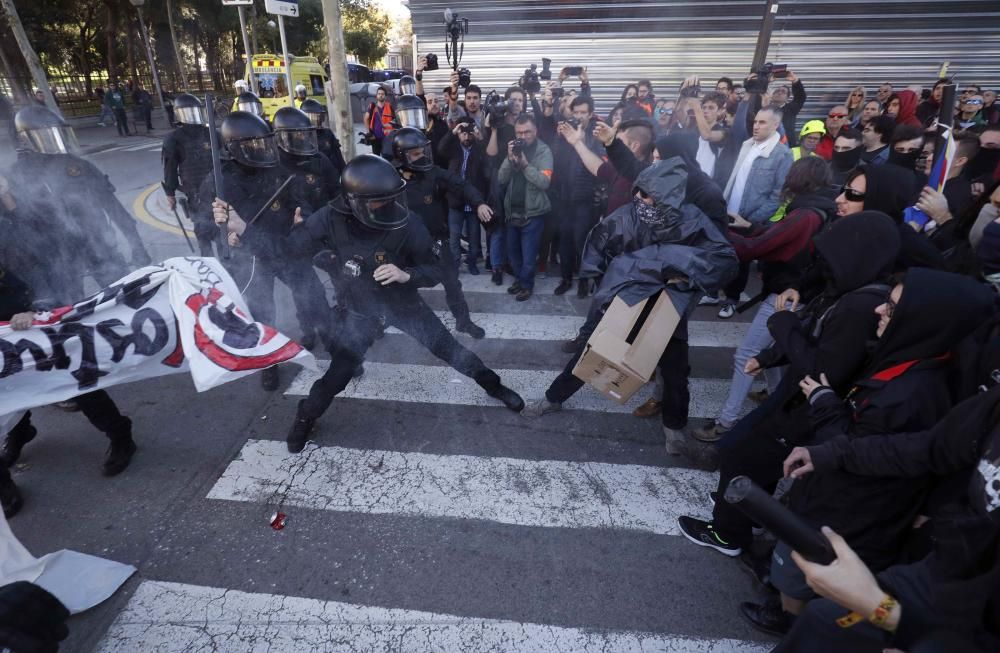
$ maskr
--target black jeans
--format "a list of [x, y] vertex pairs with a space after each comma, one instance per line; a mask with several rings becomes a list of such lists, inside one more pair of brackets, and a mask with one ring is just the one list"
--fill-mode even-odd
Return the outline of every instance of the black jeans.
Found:
[[325, 328], [329, 312], [329, 307], [323, 287], [315, 271], [307, 261], [291, 260], [264, 261], [240, 250], [232, 250], [232, 259], [222, 261], [246, 299], [247, 304], [256, 320], [272, 326], [276, 319], [276, 307], [274, 297], [274, 283], [276, 278], [281, 280], [291, 291], [298, 321], [303, 331]]
[[116, 121], [116, 125], [119, 135], [127, 135], [129, 134], [127, 113], [124, 108], [115, 108], [113, 110]]
[[591, 202], [574, 202], [565, 206], [561, 211], [559, 227], [559, 254], [562, 280], [567, 281], [572, 280], [573, 274], [579, 267], [586, 239], [592, 225], [592, 216], [593, 212]]
[[734, 304], [738, 304], [741, 295], [747, 287], [750, 268], [750, 262], [744, 262], [740, 264], [737, 277], [723, 289], [723, 294], [726, 300]]
[[[672, 429], [682, 429], [687, 425], [690, 400], [688, 377], [690, 372], [689, 359], [689, 347], [686, 339], [671, 338], [658, 362], [658, 366], [664, 381], [661, 416], [663, 425]], [[572, 357], [563, 370], [550, 385], [545, 394], [547, 400], [554, 403], [563, 403], [579, 390], [585, 383], [571, 373], [582, 355], [582, 350]], [[578, 338], [589, 338], [599, 321], [599, 317], [589, 319], [580, 330]], [[686, 327], [683, 323], [676, 330], [686, 334]]]
[[457, 321], [461, 322], [469, 320], [470, 311], [464, 295], [459, 277], [459, 271], [458, 262], [446, 239], [441, 241], [441, 250], [439, 263], [442, 273], [442, 286], [444, 287], [447, 305]]
[[[81, 411], [94, 427], [106, 434], [109, 439], [115, 440], [131, 436], [131, 420], [121, 414], [118, 408], [106, 391], [98, 390], [80, 395], [74, 398]], [[33, 437], [33, 433], [30, 429], [31, 423], [31, 412], [27, 411], [14, 427], [9, 431], [8, 438], [22, 445], [30, 441]]]
[[[317, 420], [329, 406], [335, 396], [345, 388], [381, 329], [378, 317], [352, 312], [339, 307], [333, 312], [334, 318], [326, 345], [331, 357], [329, 369], [310, 389], [308, 397], [300, 402], [297, 418]], [[416, 297], [400, 306], [393, 306], [385, 316], [388, 323], [414, 338], [435, 355], [464, 375], [471, 378], [488, 392], [494, 392], [501, 387], [500, 377], [480, 359], [456, 340], [422, 299]]]

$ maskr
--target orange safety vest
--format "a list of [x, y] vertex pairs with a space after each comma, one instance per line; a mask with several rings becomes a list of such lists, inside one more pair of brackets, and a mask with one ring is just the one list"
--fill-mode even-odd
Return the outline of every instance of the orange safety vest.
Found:
[[[382, 117], [383, 134], [389, 134], [393, 129], [393, 121], [394, 117], [391, 106], [387, 100], [382, 109]], [[370, 132], [374, 132], [374, 126], [378, 108], [376, 103], [372, 103], [369, 108], [370, 118], [367, 127]]]

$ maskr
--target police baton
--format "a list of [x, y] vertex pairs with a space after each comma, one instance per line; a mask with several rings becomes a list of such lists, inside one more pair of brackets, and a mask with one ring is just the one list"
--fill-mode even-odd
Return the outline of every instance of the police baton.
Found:
[[196, 251], [193, 245], [185, 228], [182, 220], [177, 209], [175, 205], [172, 210], [179, 227], [193, 255]]
[[[205, 103], [206, 115], [209, 131], [215, 189], [215, 197], [226, 201], [224, 193], [224, 182], [222, 173], [219, 138], [215, 126], [214, 97], [210, 92], [205, 97]], [[231, 255], [228, 240], [228, 228], [226, 224], [219, 224], [220, 233], [219, 250], [224, 259], [229, 259]]]
[[270, 197], [250, 220], [246, 222], [247, 226], [254, 224], [261, 216], [267, 208], [271, 206], [290, 183], [295, 179], [295, 175], [291, 175], [283, 182], [274, 194]]

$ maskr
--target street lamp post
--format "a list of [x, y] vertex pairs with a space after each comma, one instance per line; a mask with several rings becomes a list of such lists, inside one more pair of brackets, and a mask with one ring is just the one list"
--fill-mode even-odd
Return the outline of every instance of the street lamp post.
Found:
[[148, 61], [151, 71], [155, 89], [160, 103], [161, 110], [165, 110], [165, 106], [157, 69], [155, 65], [150, 43], [140, 8], [144, 5], [145, 0], [130, 0], [131, 4], [136, 8]]

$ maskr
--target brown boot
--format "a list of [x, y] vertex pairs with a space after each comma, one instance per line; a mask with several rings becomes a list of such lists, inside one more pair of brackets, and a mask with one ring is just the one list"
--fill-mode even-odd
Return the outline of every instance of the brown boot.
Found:
[[638, 407], [633, 412], [633, 416], [641, 418], [649, 418], [660, 414], [662, 409], [662, 402], [658, 401], [654, 398], [650, 398], [644, 403]]

